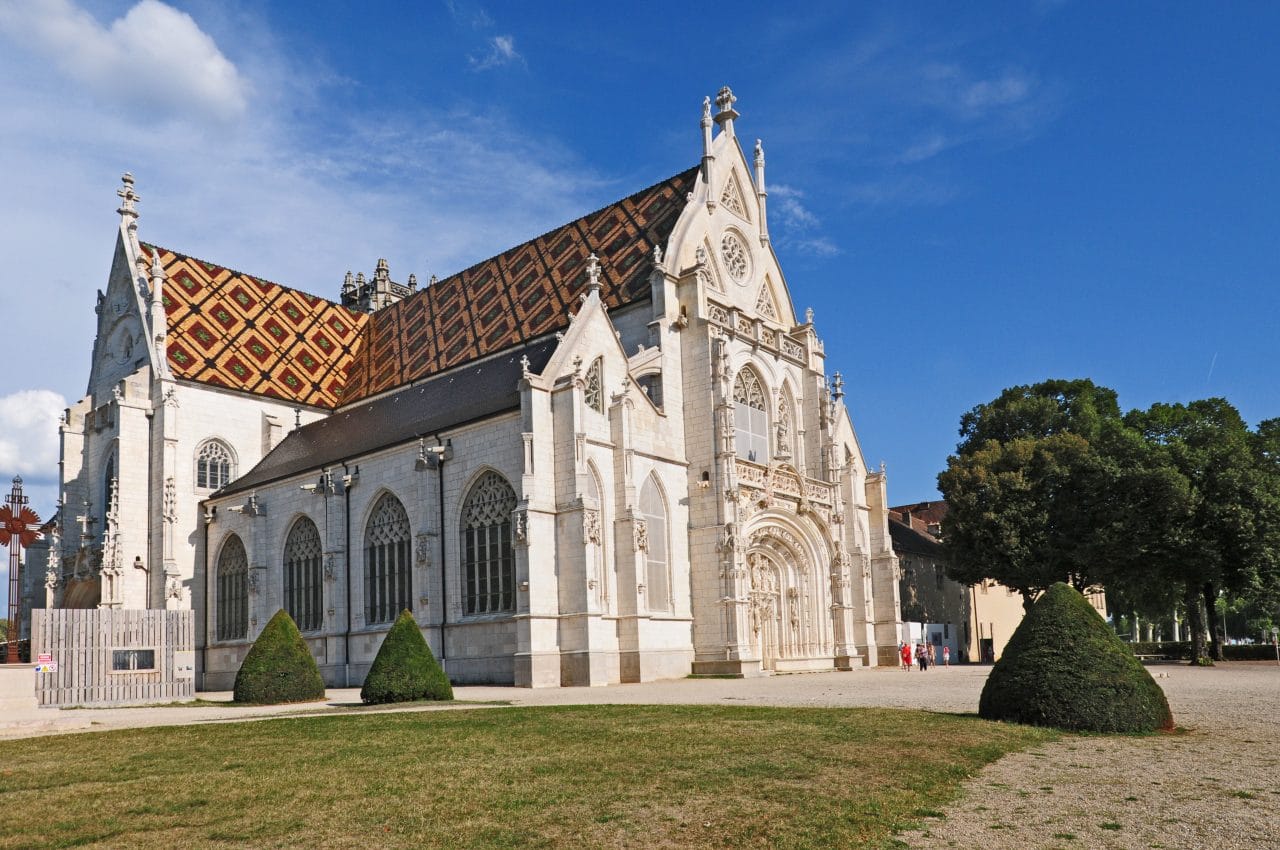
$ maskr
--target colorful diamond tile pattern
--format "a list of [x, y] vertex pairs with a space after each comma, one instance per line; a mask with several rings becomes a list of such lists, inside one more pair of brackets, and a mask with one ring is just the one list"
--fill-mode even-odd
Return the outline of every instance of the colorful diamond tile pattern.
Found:
[[653, 245], [665, 245], [695, 183], [698, 171], [697, 166], [438, 282], [369, 316], [314, 296], [148, 244], [142, 245], [148, 261], [157, 250], [168, 278], [164, 291], [170, 368], [176, 377], [299, 403], [332, 409], [567, 327], [570, 309], [576, 310], [587, 283], [587, 259], [593, 252], [600, 260], [603, 301], [612, 308], [648, 297]]
[[158, 251], [167, 277], [163, 297], [168, 326], [168, 358], [171, 371], [177, 377], [311, 406], [333, 408], [342, 403], [346, 372], [360, 344], [361, 334], [370, 317], [302, 292], [148, 244], [141, 245], [148, 260]]
[[343, 403], [361, 399], [566, 327], [570, 310], [576, 310], [587, 283], [587, 258], [594, 252], [601, 262], [602, 297], [610, 309], [648, 296], [653, 245], [665, 245], [694, 185], [699, 170], [695, 167], [425, 288], [401, 302], [374, 313], [349, 371]]

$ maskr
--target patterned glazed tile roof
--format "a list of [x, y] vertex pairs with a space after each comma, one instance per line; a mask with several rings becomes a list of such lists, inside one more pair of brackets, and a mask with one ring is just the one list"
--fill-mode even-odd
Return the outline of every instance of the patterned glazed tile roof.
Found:
[[653, 245], [665, 245], [695, 183], [698, 169], [694, 167], [438, 282], [393, 305], [373, 314], [349, 371], [343, 403], [361, 399], [567, 327], [569, 310], [575, 309], [587, 282], [586, 260], [593, 252], [600, 260], [603, 302], [612, 308], [648, 297]]
[[168, 363], [175, 377], [312, 406], [332, 408], [343, 402], [346, 371], [360, 345], [361, 332], [369, 317], [315, 296], [146, 243], [141, 246], [149, 262], [157, 251], [167, 276], [163, 297], [168, 326]]

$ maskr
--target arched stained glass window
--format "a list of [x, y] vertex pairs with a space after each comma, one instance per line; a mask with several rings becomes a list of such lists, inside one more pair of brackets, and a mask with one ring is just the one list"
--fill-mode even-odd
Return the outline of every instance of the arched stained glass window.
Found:
[[464, 613], [479, 614], [515, 610], [515, 577], [511, 522], [517, 500], [514, 491], [505, 478], [493, 471], [487, 471], [472, 487], [463, 506], [461, 518], [462, 547], [464, 567]]
[[196, 465], [196, 485], [198, 489], [217, 490], [229, 483], [233, 475], [233, 458], [230, 448], [222, 441], [215, 439], [206, 442], [197, 450]]
[[767, 463], [769, 458], [768, 409], [765, 392], [756, 373], [751, 368], [742, 368], [735, 379], [733, 390], [735, 425], [736, 456], [749, 461]]
[[667, 506], [653, 474], [646, 479], [640, 494], [640, 510], [645, 520], [647, 536], [646, 573], [648, 608], [652, 611], [671, 611], [667, 522]]
[[312, 631], [320, 629], [323, 623], [322, 546], [316, 525], [308, 517], [302, 517], [295, 522], [286, 540], [284, 555], [284, 607], [301, 631]]
[[385, 492], [377, 502], [366, 526], [364, 542], [366, 619], [369, 624], [391, 622], [405, 609], [412, 609], [410, 556], [411, 540], [409, 520], [402, 504], [395, 496]]
[[248, 563], [245, 548], [240, 538], [233, 534], [224, 543], [217, 562], [216, 585], [217, 594], [216, 617], [216, 639], [220, 641], [242, 639], [247, 636], [248, 604]]

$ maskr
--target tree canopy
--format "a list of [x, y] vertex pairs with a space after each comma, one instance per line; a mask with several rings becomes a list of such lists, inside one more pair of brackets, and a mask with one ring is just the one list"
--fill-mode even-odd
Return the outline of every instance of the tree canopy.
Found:
[[938, 482], [950, 510], [942, 526], [953, 578], [968, 584], [990, 578], [1022, 593], [1026, 605], [1057, 580], [1081, 590], [1100, 583], [1125, 611], [1168, 613], [1181, 601], [1197, 647], [1193, 660], [1220, 655], [1217, 636], [1211, 634], [1212, 649], [1205, 649], [1206, 611], [1213, 612], [1219, 590], [1253, 601], [1280, 598], [1280, 419], [1267, 420], [1252, 432], [1236, 409], [1221, 397], [1172, 405], [1160, 403], [1121, 415], [1115, 392], [1086, 379], [1049, 381], [1006, 389], [995, 399], [962, 415], [959, 444]]

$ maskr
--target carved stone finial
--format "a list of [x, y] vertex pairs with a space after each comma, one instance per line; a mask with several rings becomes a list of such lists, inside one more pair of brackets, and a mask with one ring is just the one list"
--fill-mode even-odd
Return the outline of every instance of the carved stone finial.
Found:
[[722, 127], [722, 131], [733, 135], [733, 121], [740, 116], [733, 106], [737, 99], [733, 94], [730, 87], [726, 85], [720, 89], [716, 99], [716, 104], [719, 110], [714, 119], [716, 123]]
[[122, 186], [116, 193], [122, 200], [117, 212], [124, 218], [136, 221], [138, 214], [134, 205], [142, 199], [134, 190], [134, 178], [130, 172], [126, 172], [121, 176]]
[[599, 261], [593, 252], [588, 259], [588, 274], [589, 276], [588, 289], [590, 293], [599, 293], [601, 287]]

